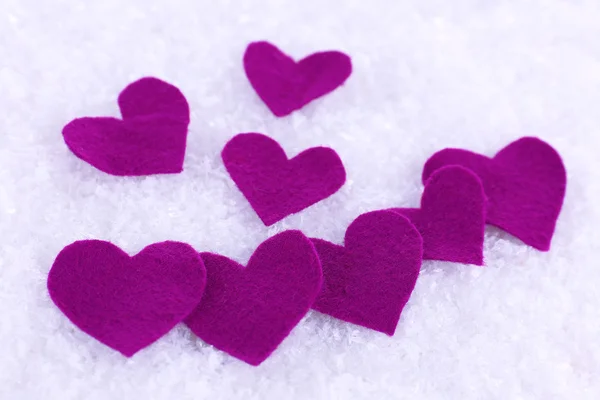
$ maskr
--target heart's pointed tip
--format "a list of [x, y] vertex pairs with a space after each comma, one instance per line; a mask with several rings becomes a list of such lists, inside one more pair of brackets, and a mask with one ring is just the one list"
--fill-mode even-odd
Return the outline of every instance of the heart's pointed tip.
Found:
[[[124, 357], [129, 358], [133, 357], [140, 349], [120, 349], [114, 348], [112, 349], [116, 350], [124, 356]], [[111, 347], [110, 345], [109, 347]]]
[[265, 357], [240, 357], [239, 359], [245, 363], [253, 367], [257, 367], [261, 365], [268, 357], [269, 356]]
[[267, 105], [269, 109], [276, 117], [281, 118], [291, 115], [293, 112], [297, 110], [297, 108], [289, 110], [288, 109], [284, 109], [276, 108], [272, 106], [267, 103]]
[[529, 245], [537, 250], [541, 252], [549, 252], [551, 247], [551, 245], [549, 242], [546, 242], [542, 243], [532, 243], [527, 245]]
[[270, 227], [280, 221], [286, 217], [280, 217], [264, 216], [258, 215], [260, 220], [261, 220], [266, 227]]
[[483, 253], [482, 254], [478, 254], [476, 262], [473, 264], [477, 266], [483, 267], [485, 266], [485, 262], [484, 258]]
[[382, 333], [383, 333], [390, 337], [393, 337], [397, 328], [398, 323], [397, 323], [392, 326], [387, 327], [383, 329], [375, 329], [377, 330]]
[[[467, 265], [478, 266], [476, 267], [481, 267], [485, 266], [484, 262], [483, 257], [475, 256], [477, 257], [473, 257], [467, 258], [463, 260], [457, 260], [453, 262], [455, 262]], [[452, 262], [454, 261], [448, 260], [440, 260], [443, 261], [448, 261]]]

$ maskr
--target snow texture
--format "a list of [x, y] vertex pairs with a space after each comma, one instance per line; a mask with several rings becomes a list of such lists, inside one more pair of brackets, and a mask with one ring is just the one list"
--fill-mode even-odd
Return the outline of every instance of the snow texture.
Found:
[[[0, 399], [180, 399], [596, 399], [600, 397], [600, 303], [598, 255], [600, 244], [600, 159], [600, 3], [596, 0], [411, 0], [198, 1], [128, 0], [80, 1], [1, 0], [0, 15], [0, 339]], [[538, 136], [559, 150], [568, 171], [567, 194], [550, 253], [541, 253], [497, 229], [488, 228], [484, 248], [486, 268], [427, 260], [393, 338], [311, 311], [267, 361], [254, 368], [200, 341], [183, 324], [129, 360], [80, 331], [53, 305], [46, 289], [46, 277], [54, 259], [65, 245], [80, 239], [107, 239], [132, 255], [151, 243], [167, 240], [185, 241], [200, 251], [217, 252], [245, 264], [258, 244], [279, 231], [299, 228], [307, 235], [341, 244], [347, 225], [364, 211], [416, 205], [421, 197], [423, 163], [436, 151], [452, 146], [490, 155], [521, 136]], [[184, 171], [178, 175], [123, 178], [104, 174], [74, 156], [63, 143], [61, 129], [71, 119], [91, 115], [119, 116], [116, 95], [129, 83], [144, 76], [155, 76], [179, 87], [189, 101], [192, 115]], [[349, 181], [334, 196], [266, 228], [227, 174], [219, 155], [226, 142], [239, 132], [262, 132], [276, 139], [291, 157], [309, 147], [328, 146], [340, 153]], [[268, 39], [296, 59], [319, 50], [337, 49], [352, 56], [353, 73], [343, 86], [285, 118], [276, 118], [262, 103], [246, 79], [241, 61], [248, 42]]]

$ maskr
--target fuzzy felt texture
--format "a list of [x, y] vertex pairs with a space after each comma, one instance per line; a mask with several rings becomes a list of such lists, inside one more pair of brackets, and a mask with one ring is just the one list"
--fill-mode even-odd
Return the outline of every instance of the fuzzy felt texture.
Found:
[[320, 293], [313, 305], [313, 309], [342, 320], [382, 332], [393, 336], [401, 313], [415, 286], [422, 260], [423, 244], [420, 234], [407, 218], [391, 211], [375, 211], [360, 215], [351, 223], [346, 232], [343, 247], [321, 239], [311, 239], [320, 258], [323, 271], [323, 285]]
[[444, 149], [433, 155], [425, 164], [422, 177], [424, 182], [439, 168], [449, 165], [461, 165], [475, 172], [482, 181], [488, 201], [487, 222], [500, 228], [515, 236], [528, 245], [542, 251], [548, 251], [565, 195], [566, 187], [566, 170], [559, 154], [550, 145], [535, 137], [525, 137], [511, 143], [491, 158], [461, 149]]
[[269, 226], [291, 214], [296, 213], [332, 195], [345, 183], [346, 175], [342, 161], [333, 149], [322, 147], [309, 148], [289, 160], [281, 146], [274, 140], [257, 132], [237, 135], [227, 143], [222, 152], [222, 158], [225, 166], [231, 177], [265, 225]]
[[134, 82], [126, 87], [119, 96], [118, 101], [123, 119], [108, 117], [84, 117], [73, 120], [63, 128], [63, 137], [70, 150], [78, 157], [104, 172], [120, 176], [134, 176], [182, 172], [190, 114], [188, 103], [182, 93], [174, 86], [155, 78], [147, 77]]
[[474, 173], [467, 169], [459, 166], [449, 166], [441, 168], [433, 173], [426, 182], [421, 201], [421, 208], [396, 208], [391, 210], [408, 217], [418, 230], [423, 238], [423, 258], [427, 259], [479, 265], [483, 265], [483, 249], [485, 225], [486, 199], [481, 181]]
[[247, 48], [243, 58], [245, 72], [251, 84], [259, 96], [274, 114], [279, 117], [285, 116], [302, 107], [313, 100], [334, 90], [345, 82], [352, 72], [352, 64], [349, 56], [339, 51], [327, 51], [314, 53], [297, 62], [270, 43], [265, 41], [251, 43]]
[[319, 259], [310, 240], [299, 231], [286, 231], [272, 237], [261, 244], [256, 250], [245, 267], [227, 257], [210, 253], [201, 254], [207, 269], [208, 279], [205, 293], [201, 303], [185, 321], [193, 332], [203, 340], [219, 349], [252, 365], [259, 365], [273, 352], [310, 309], [320, 289], [322, 281], [322, 273]]
[[51, 298], [58, 308], [79, 328], [99, 341], [129, 357], [156, 341], [184, 319], [199, 304], [206, 282], [206, 271], [200, 255], [189, 245], [177, 242], [163, 242], [150, 245], [132, 258], [112, 243], [96, 240], [82, 240], [68, 245], [59, 253], [48, 275], [47, 287]]

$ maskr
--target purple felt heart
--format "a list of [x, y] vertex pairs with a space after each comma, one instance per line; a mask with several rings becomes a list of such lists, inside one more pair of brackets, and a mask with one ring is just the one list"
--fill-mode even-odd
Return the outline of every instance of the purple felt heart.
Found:
[[508, 145], [492, 158], [461, 149], [447, 149], [437, 152], [426, 162], [423, 172], [423, 181], [427, 180], [436, 170], [448, 165], [460, 165], [471, 170], [481, 179], [488, 202], [486, 217], [487, 223], [494, 225], [510, 233], [529, 245], [542, 251], [548, 251], [565, 195], [566, 185], [566, 173], [564, 165], [558, 153], [548, 144], [537, 138], [531, 137], [524, 137]]
[[311, 148], [288, 160], [284, 151], [276, 141], [260, 133], [247, 133], [237, 135], [227, 143], [222, 152], [222, 159], [231, 177], [265, 225], [269, 226], [289, 215], [300, 211], [326, 198], [334, 193], [344, 184], [346, 175], [342, 161], [333, 149], [322, 147]]
[[423, 259], [439, 260], [479, 265], [483, 265], [483, 248], [485, 224], [486, 199], [481, 181], [474, 173], [467, 169], [459, 166], [448, 166], [435, 171], [426, 182], [420, 209], [408, 208], [399, 208], [391, 210], [408, 217], [418, 230], [423, 238]]
[[112, 243], [96, 240], [76, 241], [63, 249], [58, 255], [48, 275], [48, 290], [51, 298], [58, 308], [79, 328], [99, 341], [129, 357], [160, 338], [189, 315], [201, 300], [206, 281], [206, 272], [200, 255], [189, 245], [177, 242], [163, 242], [150, 245], [132, 258]]
[[86, 117], [73, 120], [63, 128], [63, 137], [70, 150], [78, 157], [104, 172], [120, 176], [136, 176], [167, 173], [177, 173], [182, 171], [185, 151], [189, 120], [189, 106], [183, 94], [174, 86], [155, 78], [148, 77], [140, 79], [126, 87], [121, 93], [118, 100], [123, 119], [108, 117]]
[[323, 272], [323, 285], [320, 293], [313, 305], [313, 309], [342, 320], [382, 332], [390, 335], [394, 334], [400, 315], [414, 288], [422, 262], [422, 239], [415, 227], [403, 215], [390, 211], [375, 211], [361, 215], [352, 222], [345, 234], [345, 246], [339, 246], [320, 239], [311, 239], [321, 260]]
[[301, 108], [311, 101], [332, 91], [345, 82], [352, 72], [352, 66], [350, 57], [343, 53], [336, 51], [316, 52], [297, 62], [270, 43], [262, 41], [252, 43], [248, 46], [244, 56], [244, 66], [246, 74], [252, 86], [263, 101], [276, 116], [281, 117]]
[[311, 241], [299, 231], [285, 231], [263, 242], [256, 250], [245, 268], [236, 262], [220, 255], [208, 253], [201, 253], [208, 275], [207, 285], [202, 301], [185, 322], [198, 337], [219, 349], [252, 365], [258, 365], [271, 354], [309, 310], [321, 287], [322, 275], [320, 263]]

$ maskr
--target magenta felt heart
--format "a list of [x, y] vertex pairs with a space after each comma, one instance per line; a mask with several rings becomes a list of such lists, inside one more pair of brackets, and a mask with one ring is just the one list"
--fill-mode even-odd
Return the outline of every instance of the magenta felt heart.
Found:
[[448, 166], [435, 171], [426, 182], [420, 209], [408, 208], [400, 208], [391, 210], [408, 217], [418, 230], [423, 238], [424, 259], [438, 260], [479, 265], [483, 265], [483, 248], [485, 224], [486, 199], [481, 181], [474, 173], [460, 166]]
[[362, 215], [355, 219], [347, 229], [343, 247], [320, 239], [311, 239], [321, 260], [323, 272], [323, 285], [320, 293], [313, 305], [313, 309], [342, 320], [392, 335], [395, 331], [402, 310], [414, 289], [422, 261], [422, 239], [415, 227], [404, 217], [397, 213], [389, 211], [374, 211]]
[[244, 56], [244, 66], [246, 74], [252, 86], [263, 101], [276, 116], [281, 117], [301, 108], [311, 101], [332, 91], [345, 82], [352, 72], [351, 59], [346, 54], [336, 51], [317, 52], [297, 62], [270, 43], [262, 41], [252, 43], [248, 46]]
[[126, 87], [121, 93], [118, 100], [123, 119], [108, 117], [86, 117], [73, 120], [63, 128], [63, 137], [70, 150], [78, 157], [102, 171], [113, 175], [126, 176], [134, 176], [182, 172], [189, 120], [189, 106], [183, 94], [174, 86], [155, 78], [148, 77], [140, 79]]
[[150, 245], [132, 258], [112, 243], [96, 240], [76, 241], [62, 250], [58, 255], [48, 275], [48, 290], [51, 298], [58, 308], [80, 329], [104, 344], [129, 357], [160, 338], [191, 313], [201, 300], [206, 281], [206, 272], [200, 255], [187, 244], [175, 242], [163, 242]]
[[447, 149], [437, 152], [426, 162], [423, 172], [423, 181], [427, 181], [434, 172], [442, 167], [450, 165], [460, 165], [473, 171], [481, 180], [488, 200], [486, 217], [487, 223], [494, 225], [510, 233], [529, 245], [543, 251], [549, 250], [557, 219], [563, 204], [566, 187], [566, 171], [559, 154], [548, 144], [537, 138], [525, 137], [510, 144], [499, 152], [492, 158], [461, 149]]
[[300, 211], [326, 198], [334, 193], [344, 184], [346, 175], [342, 161], [333, 149], [322, 147], [311, 148], [288, 160], [284, 151], [276, 141], [264, 135], [256, 133], [238, 134], [227, 143], [222, 152], [222, 159], [231, 177], [265, 225], [269, 226], [289, 215]]
[[205, 292], [200, 304], [185, 321], [195, 334], [203, 340], [219, 349], [252, 365], [257, 365], [264, 361], [278, 346], [308, 311], [321, 287], [322, 275], [320, 263], [312, 244], [300, 231], [285, 231], [263, 242], [256, 250], [245, 268], [236, 262], [220, 255], [208, 253], [201, 254], [205, 264], [208, 278]]

